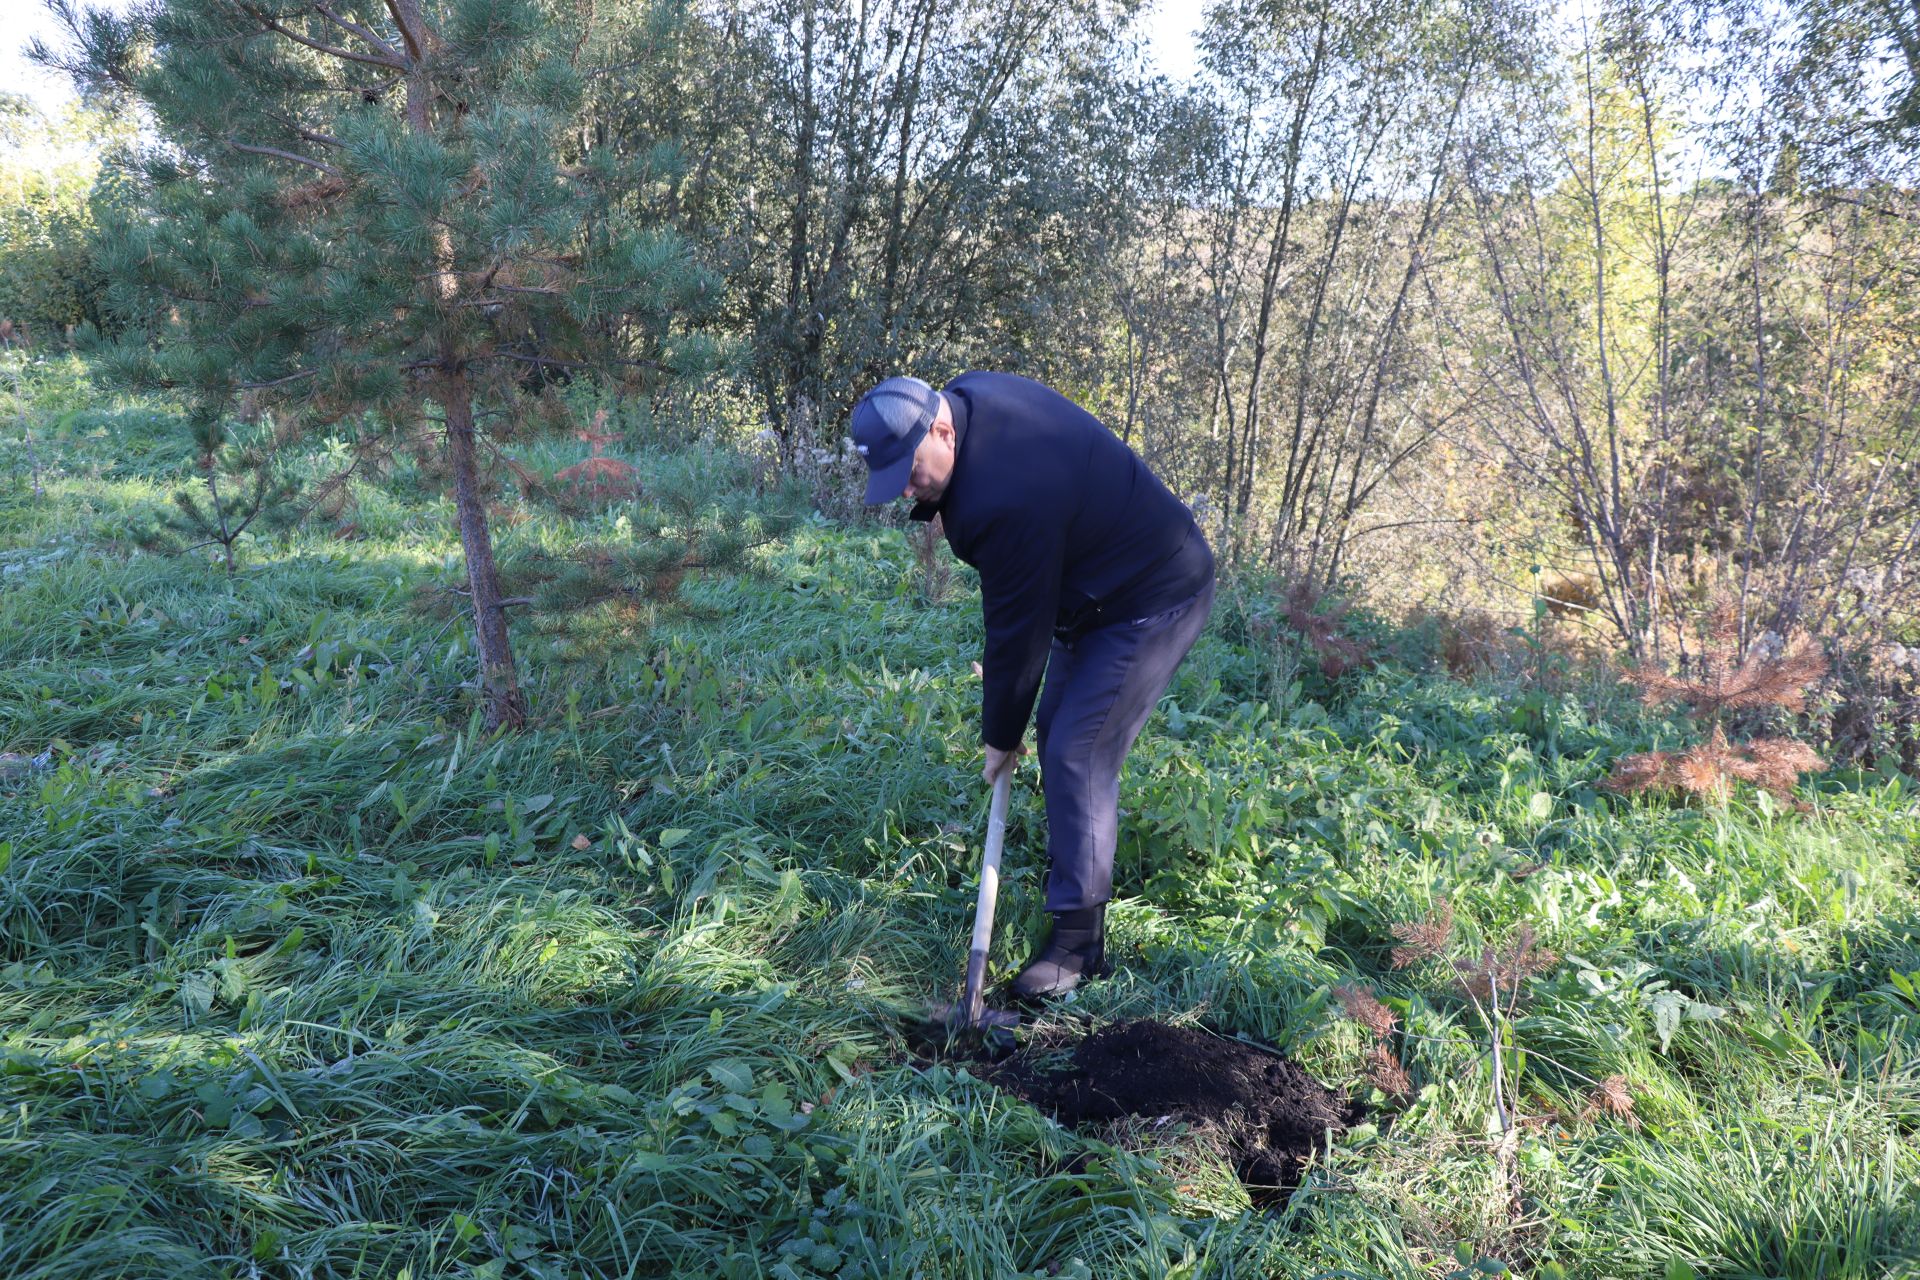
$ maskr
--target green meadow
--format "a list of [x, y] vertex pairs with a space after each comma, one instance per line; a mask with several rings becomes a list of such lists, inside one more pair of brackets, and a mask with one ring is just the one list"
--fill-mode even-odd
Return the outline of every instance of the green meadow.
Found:
[[[1723, 806], [1598, 791], [1617, 757], [1689, 741], [1690, 725], [1647, 709], [1611, 676], [1539, 651], [1471, 680], [1446, 674], [1436, 633], [1355, 615], [1377, 663], [1327, 679], [1258, 581], [1235, 579], [1128, 764], [1111, 947], [1118, 971], [1035, 1018], [1034, 1042], [1053, 1045], [1120, 1018], [1150, 1017], [1271, 1044], [1367, 1107], [1280, 1204], [1256, 1209], [1216, 1145], [1176, 1124], [1072, 1131], [915, 1040], [914, 1025], [960, 981], [987, 805], [976, 752], [978, 593], [968, 570], [934, 582], [898, 528], [844, 525], [758, 492], [746, 464], [696, 443], [628, 448], [649, 493], [765, 516], [743, 569], [689, 574], [674, 595], [513, 614], [533, 722], [522, 733], [484, 733], [450, 505], [410, 462], [355, 481], [353, 517], [243, 542], [233, 577], [209, 554], [145, 554], [128, 533], [195, 475], [181, 423], [159, 407], [97, 392], [78, 363], [22, 365], [27, 415], [0, 428], [0, 1273], [19, 1280], [125, 1277], [1355, 1277], [1880, 1277], [1920, 1273], [1920, 803], [1910, 780], [1852, 769], [1809, 776], [1800, 811], [1744, 789]], [[1462, 993], [1447, 960], [1394, 967], [1395, 932], [1446, 904], [1463, 963], [1531, 932], [1551, 955], [1496, 1014]], [[1043, 809], [1030, 762], [1015, 784], [994, 969], [1010, 974], [1042, 927]], [[494, 530], [503, 558], [650, 535], [625, 506], [578, 516], [533, 511]], [[1367, 988], [1390, 1009], [1407, 1088], [1385, 1092], [1369, 1069], [1375, 1035], [1343, 1013], [1340, 987]], [[537, 445], [555, 466], [587, 453]]]

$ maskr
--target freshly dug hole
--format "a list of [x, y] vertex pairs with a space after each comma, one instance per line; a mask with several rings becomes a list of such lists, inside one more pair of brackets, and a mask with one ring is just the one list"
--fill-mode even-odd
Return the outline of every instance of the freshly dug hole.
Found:
[[1239, 1175], [1256, 1204], [1276, 1202], [1297, 1186], [1306, 1161], [1325, 1146], [1327, 1130], [1343, 1130], [1358, 1118], [1360, 1107], [1318, 1083], [1295, 1063], [1241, 1041], [1220, 1037], [1196, 1028], [1139, 1020], [1111, 1025], [1090, 1035], [1074, 1049], [1070, 1069], [1049, 1073], [1025, 1052], [981, 1072], [987, 1079], [1071, 1125], [1114, 1121], [1124, 1116], [1165, 1117], [1213, 1130], [1225, 1138]]

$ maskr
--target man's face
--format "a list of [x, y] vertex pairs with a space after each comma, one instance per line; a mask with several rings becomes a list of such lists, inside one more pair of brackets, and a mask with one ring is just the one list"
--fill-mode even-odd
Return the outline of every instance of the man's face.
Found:
[[916, 450], [907, 486], [903, 491], [903, 496], [917, 501], [936, 502], [944, 495], [953, 470], [955, 454], [955, 438], [950, 411], [943, 402], [936, 418]]

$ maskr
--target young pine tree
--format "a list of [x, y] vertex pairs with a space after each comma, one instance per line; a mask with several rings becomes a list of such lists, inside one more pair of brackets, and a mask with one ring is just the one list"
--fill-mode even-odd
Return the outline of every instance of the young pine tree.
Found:
[[616, 371], [641, 394], [709, 367], [712, 351], [679, 324], [717, 292], [673, 233], [632, 222], [635, 194], [659, 190], [663, 152], [620, 142], [616, 131], [595, 127], [590, 102], [635, 33], [659, 34], [631, 8], [537, 0], [157, 0], [124, 16], [78, 12], [54, 0], [83, 51], [72, 60], [38, 50], [97, 88], [125, 93], [149, 110], [157, 135], [138, 172], [141, 215], [113, 231], [105, 256], [118, 310], [139, 326], [110, 358], [125, 381], [177, 391], [200, 422], [211, 422], [247, 390], [288, 423], [309, 428], [353, 415], [363, 424], [362, 448], [376, 451], [425, 428], [441, 448], [465, 559], [488, 723], [515, 726], [525, 716], [483, 493], [493, 436], [514, 431], [524, 420], [529, 380]]
[[1718, 602], [1708, 622], [1706, 639], [1694, 676], [1675, 676], [1653, 667], [1640, 667], [1629, 674], [1648, 706], [1678, 706], [1709, 731], [1707, 738], [1680, 754], [1655, 750], [1623, 757], [1600, 786], [1624, 794], [1652, 791], [1685, 793], [1724, 802], [1731, 794], [1734, 781], [1745, 781], [1790, 805], [1800, 775], [1826, 767], [1826, 763], [1810, 745], [1786, 736], [1753, 736], [1737, 742], [1728, 738], [1729, 723], [1734, 713], [1777, 708], [1794, 714], [1805, 709], [1806, 689], [1827, 674], [1828, 664], [1815, 641], [1804, 634], [1740, 651], [1737, 611], [1731, 598]]
[[133, 531], [137, 542], [151, 550], [170, 552], [208, 547], [219, 547], [228, 576], [236, 574], [236, 545], [254, 526], [282, 528], [294, 522], [299, 487], [280, 464], [273, 446], [272, 431], [264, 431], [256, 438], [237, 438], [230, 424], [221, 419], [195, 421], [192, 426], [196, 446], [195, 467], [199, 482], [172, 494], [173, 510], [161, 512], [152, 522]]

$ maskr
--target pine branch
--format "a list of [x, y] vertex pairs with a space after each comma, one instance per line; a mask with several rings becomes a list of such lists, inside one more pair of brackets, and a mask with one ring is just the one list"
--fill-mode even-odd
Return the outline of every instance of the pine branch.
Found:
[[228, 138], [227, 145], [237, 151], [282, 159], [298, 164], [313, 168], [334, 178], [344, 178], [343, 172], [334, 166], [322, 161], [278, 148], [243, 143]]
[[234, 384], [237, 388], [247, 390], [257, 390], [279, 386], [314, 377], [320, 372], [316, 369], [308, 369], [277, 378], [261, 381], [241, 382]]
[[1451, 942], [1454, 925], [1454, 915], [1450, 900], [1443, 897], [1438, 900], [1421, 921], [1391, 926], [1391, 932], [1404, 945], [1394, 948], [1391, 958], [1392, 966], [1397, 969], [1409, 967], [1442, 954]]
[[288, 38], [304, 46], [336, 58], [405, 72], [410, 69], [408, 63], [396, 57], [362, 53], [314, 40], [288, 28], [256, 6], [242, 3], [241, 9], [261, 23], [265, 28]]
[[311, 8], [335, 24], [360, 38], [382, 55], [394, 60], [394, 65], [400, 65], [402, 60], [399, 51], [369, 28], [338, 15], [328, 4], [315, 0]]
[[1700, 679], [1685, 679], [1651, 668], [1640, 668], [1628, 677], [1641, 688], [1643, 701], [1650, 705], [1669, 702], [1686, 703], [1696, 715], [1718, 715], [1721, 711], [1774, 705], [1795, 713], [1805, 709], [1804, 687], [1820, 679], [1828, 671], [1828, 663], [1809, 636], [1797, 636], [1777, 657], [1754, 654], [1729, 671], [1725, 669], [1732, 659], [1726, 652], [1709, 656], [1709, 672]]

